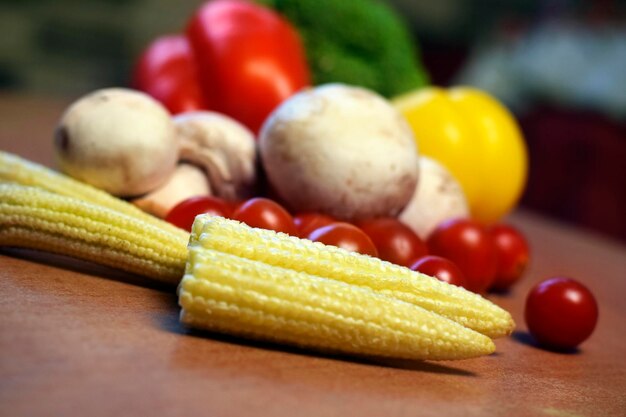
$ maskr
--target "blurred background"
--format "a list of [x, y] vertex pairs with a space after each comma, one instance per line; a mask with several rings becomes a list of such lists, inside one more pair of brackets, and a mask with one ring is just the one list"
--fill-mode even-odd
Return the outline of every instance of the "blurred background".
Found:
[[[530, 177], [521, 203], [523, 207], [580, 227], [592, 230], [626, 243], [626, 1], [608, 0], [508, 0], [385, 0], [405, 19], [418, 46], [418, 52], [433, 84], [444, 86], [460, 84], [472, 85], [489, 91], [509, 106], [519, 120], [530, 150]], [[198, 0], [0, 0], [0, 94], [73, 98], [100, 87], [129, 85], [133, 64], [142, 49], [154, 38], [162, 34], [180, 32], [189, 16], [204, 1]]]

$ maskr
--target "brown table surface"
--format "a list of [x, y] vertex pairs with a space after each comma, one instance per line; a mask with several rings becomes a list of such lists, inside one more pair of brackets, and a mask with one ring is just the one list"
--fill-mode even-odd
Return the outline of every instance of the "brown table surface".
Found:
[[[466, 416], [626, 416], [626, 338], [624, 322], [626, 315], [626, 248], [614, 242], [543, 219], [526, 212], [517, 212], [509, 219], [527, 234], [533, 249], [533, 261], [524, 278], [510, 295], [489, 296], [493, 301], [511, 311], [518, 325], [515, 335], [497, 341], [497, 353], [487, 357], [455, 362], [418, 362], [322, 356], [309, 352], [217, 335], [192, 332], [179, 324], [175, 292], [126, 274], [62, 258], [25, 251], [1, 250], [0, 260], [0, 416], [96, 416], [271, 415], [275, 416], [388, 415]], [[531, 345], [523, 320], [524, 296], [535, 282], [553, 275], [573, 276], [590, 287], [600, 303], [600, 319], [594, 335], [575, 352], [567, 354], [543, 350]], [[66, 101], [0, 96], [0, 148], [47, 164], [52, 163], [50, 135]]]

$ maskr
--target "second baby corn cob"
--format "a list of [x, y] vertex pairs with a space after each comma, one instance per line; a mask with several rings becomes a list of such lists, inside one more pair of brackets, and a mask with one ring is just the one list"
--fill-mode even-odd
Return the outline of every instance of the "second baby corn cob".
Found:
[[333, 279], [373, 290], [430, 310], [449, 318], [490, 337], [499, 337], [509, 334], [515, 325], [509, 313], [478, 295], [461, 288], [444, 283], [433, 278], [381, 260], [341, 249], [267, 230], [248, 228], [237, 222], [221, 218], [206, 218], [194, 223], [191, 241], [206, 248], [236, 255], [242, 258], [252, 259], [272, 265]]
[[364, 288], [284, 268], [271, 266], [260, 261], [250, 260], [204, 248], [198, 241], [190, 243], [190, 260], [179, 288], [179, 302], [182, 308], [181, 321], [195, 327], [296, 345], [326, 351], [416, 359], [444, 360], [463, 359], [491, 353], [495, 347], [489, 338], [437, 314]]

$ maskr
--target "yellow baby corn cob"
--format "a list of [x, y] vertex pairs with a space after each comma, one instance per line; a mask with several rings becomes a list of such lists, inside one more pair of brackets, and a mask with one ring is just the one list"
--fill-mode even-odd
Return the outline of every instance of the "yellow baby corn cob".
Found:
[[189, 236], [187, 232], [144, 212], [135, 206], [111, 195], [104, 191], [35, 163], [6, 152], [0, 151], [0, 183], [6, 182], [39, 187], [54, 193], [71, 197], [100, 205], [139, 219], [170, 233], [178, 239], [188, 240]]
[[179, 302], [182, 308], [181, 320], [191, 326], [238, 335], [330, 351], [414, 359], [444, 360], [463, 359], [491, 353], [495, 347], [489, 338], [436, 314], [413, 305], [376, 293], [370, 289], [274, 266], [204, 248], [199, 242], [190, 242], [190, 256], [185, 275], [179, 287]]
[[509, 313], [478, 295], [427, 276], [384, 261], [338, 248], [261, 229], [251, 229], [237, 222], [221, 218], [199, 217], [193, 225], [191, 241], [207, 248], [268, 264], [324, 277], [363, 287], [367, 287], [382, 294], [411, 303], [451, 319], [467, 327], [494, 338], [510, 334], [514, 327], [514, 323]]
[[69, 197], [51, 193], [40, 188], [5, 183], [0, 185], [0, 246], [24, 247], [58, 253], [118, 268], [166, 282], [177, 284], [182, 276], [187, 258], [186, 239], [185, 234], [176, 236], [142, 220], [108, 208]]

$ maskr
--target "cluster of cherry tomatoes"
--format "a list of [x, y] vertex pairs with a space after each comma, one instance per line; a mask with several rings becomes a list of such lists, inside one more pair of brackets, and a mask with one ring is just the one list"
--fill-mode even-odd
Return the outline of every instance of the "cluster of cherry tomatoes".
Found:
[[237, 220], [252, 226], [281, 232], [376, 257], [435, 277], [443, 281], [480, 293], [490, 290], [505, 290], [521, 277], [529, 258], [528, 246], [522, 234], [512, 226], [500, 224], [488, 229], [469, 219], [457, 219], [442, 223], [424, 243], [409, 227], [394, 218], [380, 218], [357, 222], [353, 224], [339, 221], [327, 215], [316, 213], [300, 213], [293, 216], [279, 204], [270, 199], [258, 197], [237, 203], [227, 202], [215, 197], [202, 196], [188, 199], [175, 206], [167, 216], [165, 220], [183, 229], [190, 230], [195, 216], [202, 213], [207, 213]]

